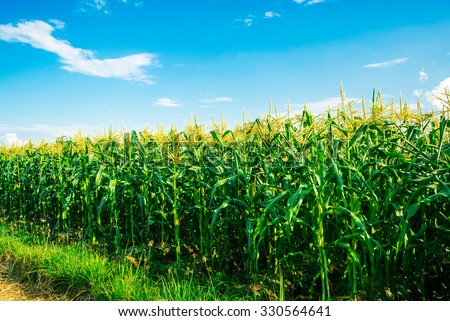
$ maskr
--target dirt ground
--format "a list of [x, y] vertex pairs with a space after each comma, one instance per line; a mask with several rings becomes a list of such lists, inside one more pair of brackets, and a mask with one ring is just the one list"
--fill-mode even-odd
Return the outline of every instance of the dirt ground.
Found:
[[63, 296], [54, 294], [50, 291], [46, 289], [38, 288], [33, 287], [24, 285], [13, 279], [8, 276], [6, 272], [6, 268], [0, 261], [0, 301], [55, 301], [68, 300]]

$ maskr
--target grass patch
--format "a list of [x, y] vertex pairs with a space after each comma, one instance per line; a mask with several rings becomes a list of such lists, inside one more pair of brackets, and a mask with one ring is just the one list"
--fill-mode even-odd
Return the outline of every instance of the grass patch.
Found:
[[32, 240], [25, 234], [11, 234], [6, 227], [2, 227], [0, 238], [0, 261], [7, 266], [8, 273], [15, 278], [35, 287], [43, 287], [48, 288], [57, 293], [61, 293], [71, 300], [106, 300], [129, 301], [166, 301], [173, 300], [186, 301], [241, 300], [246, 297], [243, 289], [224, 282], [219, 277], [201, 281], [192, 276], [179, 272], [172, 272], [164, 276], [149, 275], [145, 269], [134, 266], [128, 259], [113, 263], [108, 259], [79, 244], [64, 245], [50, 244], [36, 240]]

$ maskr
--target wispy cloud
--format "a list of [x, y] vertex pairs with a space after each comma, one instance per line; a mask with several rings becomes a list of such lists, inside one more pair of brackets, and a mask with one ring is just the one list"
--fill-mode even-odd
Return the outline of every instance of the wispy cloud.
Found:
[[281, 14], [276, 12], [270, 11], [266, 11], [268, 12], [265, 12], [264, 18], [268, 19], [277, 18], [281, 17]]
[[249, 27], [253, 24], [254, 19], [253, 16], [248, 16], [248, 17], [243, 20], [243, 21], [245, 24], [246, 25]]
[[406, 57], [404, 58], [400, 58], [391, 60], [384, 62], [374, 63], [363, 66], [365, 68], [386, 68], [390, 67], [403, 63], [407, 62], [410, 59]]
[[182, 107], [182, 104], [180, 104], [178, 99], [172, 99], [164, 97], [165, 98], [160, 98], [155, 101], [154, 104], [155, 106], [168, 107], [174, 108], [178, 107]]
[[428, 80], [428, 74], [423, 70], [425, 69], [423, 69], [419, 71], [419, 81], [424, 81]]
[[325, 0], [292, 0], [296, 3], [301, 4], [305, 3], [305, 6], [314, 5], [314, 4], [323, 3], [327, 1]]
[[54, 25], [55, 28], [58, 29], [64, 29], [65, 27], [65, 23], [59, 20], [55, 19], [50, 19], [49, 22]]
[[243, 19], [239, 18], [234, 20], [241, 25], [242, 25], [246, 27], [251, 27], [253, 25], [255, 17], [254, 15], [248, 15], [246, 18]]
[[[236, 26], [239, 27], [252, 27], [255, 23], [261, 19], [261, 16], [249, 15], [245, 18], [239, 18], [235, 19], [235, 22], [237, 22]], [[264, 14], [263, 18], [266, 19], [281, 18], [281, 14], [277, 12], [271, 11], [266, 11]]]
[[413, 96], [420, 98], [423, 94], [423, 89], [420, 89], [418, 88], [414, 90], [412, 94], [413, 94]]
[[81, 12], [88, 14], [108, 14], [110, 13], [107, 8], [107, 4], [105, 0], [80, 0], [79, 3], [78, 10]]
[[228, 97], [217, 97], [213, 98], [210, 98], [201, 100], [201, 102], [208, 104], [217, 103], [222, 103], [231, 102], [235, 99]]
[[143, 5], [143, 1], [141, 0], [119, 0], [119, 2], [126, 4], [136, 6], [134, 7], [139, 7]]
[[80, 132], [84, 135], [97, 135], [103, 132], [104, 128], [95, 126], [91, 126], [83, 124], [70, 125], [66, 126], [57, 126], [45, 124], [36, 124], [29, 126], [13, 126], [5, 124], [0, 124], [0, 143], [4, 143], [9, 146], [16, 144], [22, 144], [32, 137], [33, 141], [37, 142], [43, 139], [50, 141], [64, 135], [69, 136], [73, 136]]
[[11, 24], [0, 25], [0, 40], [8, 42], [18, 42], [28, 44], [35, 48], [40, 49], [56, 54], [60, 59], [63, 65], [61, 68], [70, 72], [79, 73], [90, 76], [106, 78], [115, 78], [136, 81], [147, 84], [153, 84], [154, 82], [144, 69], [144, 67], [151, 66], [160, 66], [156, 56], [150, 53], [137, 54], [113, 59], [97, 59], [93, 51], [74, 47], [68, 41], [55, 38], [52, 34], [55, 28], [61, 28], [65, 23], [53, 20], [53, 25], [40, 20], [29, 21], [21, 22], [15, 26]]
[[308, 1], [306, 4], [306, 6], [312, 5], [320, 3], [323, 3], [327, 1], [325, 0], [311, 0], [312, 1]]

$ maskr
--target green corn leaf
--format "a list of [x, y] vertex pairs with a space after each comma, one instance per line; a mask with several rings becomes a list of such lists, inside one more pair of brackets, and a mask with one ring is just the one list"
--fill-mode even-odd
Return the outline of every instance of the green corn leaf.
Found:
[[212, 219], [210, 225], [210, 233], [212, 234], [216, 226], [216, 223], [220, 214], [222, 210], [228, 207], [231, 201], [232, 200], [226, 200], [213, 212], [212, 217]]
[[406, 220], [408, 220], [414, 216], [417, 212], [420, 207], [420, 205], [419, 203], [416, 203], [409, 205], [407, 211]]

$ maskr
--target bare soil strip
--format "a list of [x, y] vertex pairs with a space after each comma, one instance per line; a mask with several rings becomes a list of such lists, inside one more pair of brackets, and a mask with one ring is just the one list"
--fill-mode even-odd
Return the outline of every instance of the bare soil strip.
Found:
[[8, 276], [7, 270], [3, 262], [0, 262], [0, 301], [62, 301], [68, 299], [62, 295], [57, 295], [46, 289], [38, 288], [19, 283], [18, 281]]

